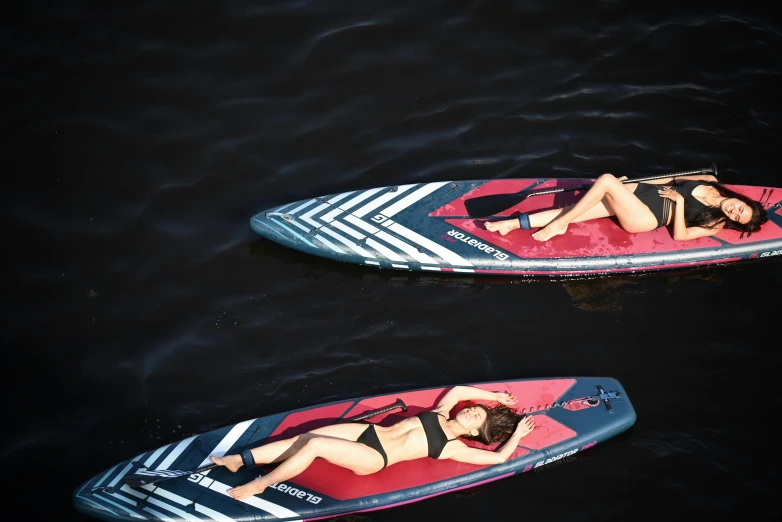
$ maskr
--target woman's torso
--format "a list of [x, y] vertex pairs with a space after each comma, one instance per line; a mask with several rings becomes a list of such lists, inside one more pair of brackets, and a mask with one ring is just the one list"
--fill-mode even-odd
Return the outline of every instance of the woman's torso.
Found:
[[[375, 429], [378, 437], [388, 458], [388, 464], [420, 458], [429, 457], [429, 440], [419, 416], [408, 418], [388, 427], [375, 426]], [[455, 438], [447, 431], [443, 430], [447, 438]], [[444, 422], [440, 422], [441, 430]], [[448, 444], [458, 443], [453, 441]]]
[[[673, 184], [673, 188], [683, 196], [685, 201], [685, 221], [689, 223], [701, 212], [709, 206], [708, 202], [714, 197], [719, 195], [714, 188], [704, 182], [688, 180]], [[651, 184], [640, 182], [632, 190], [644, 203], [648, 205], [657, 218], [660, 226], [667, 225], [673, 221], [674, 214], [672, 202], [660, 196], [657, 192], [662, 185]]]

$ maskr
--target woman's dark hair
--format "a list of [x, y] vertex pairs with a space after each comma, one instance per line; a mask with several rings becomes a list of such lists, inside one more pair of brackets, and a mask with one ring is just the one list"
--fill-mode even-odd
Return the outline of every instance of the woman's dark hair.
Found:
[[[711, 229], [723, 223], [724, 228], [750, 233], [757, 231], [768, 219], [767, 215], [763, 207], [760, 203], [719, 184], [715, 182], [699, 182], [699, 184], [703, 184], [711, 186], [717, 190], [721, 196], [729, 198], [734, 198], [738, 199], [748, 206], [752, 211], [752, 216], [750, 220], [746, 225], [727, 218], [722, 209], [715, 207], [707, 206], [690, 220], [686, 221], [687, 226], [696, 226]], [[687, 204], [685, 201], [685, 211]]]
[[485, 411], [487, 416], [485, 421], [478, 430], [478, 435], [474, 437], [466, 434], [464, 438], [477, 441], [487, 445], [497, 442], [504, 442], [512, 435], [518, 424], [524, 416], [509, 408], [501, 404], [491, 408], [485, 406], [481, 404], [475, 404]]

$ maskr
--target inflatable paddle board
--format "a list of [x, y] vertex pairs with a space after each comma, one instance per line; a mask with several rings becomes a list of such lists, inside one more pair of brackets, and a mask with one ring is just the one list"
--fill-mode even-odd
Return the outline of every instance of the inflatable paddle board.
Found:
[[[782, 189], [761, 186], [725, 185], [764, 204], [770, 220], [759, 231], [749, 235], [725, 229], [714, 236], [675, 242], [670, 226], [634, 235], [624, 231], [612, 217], [571, 224], [566, 233], [541, 243], [531, 238], [531, 230], [515, 230], [504, 236], [485, 229], [484, 222], [552, 208], [560, 208], [573, 204], [587, 189], [571, 190], [575, 186], [592, 185], [594, 179], [548, 178], [457, 181], [401, 185], [328, 195], [295, 202], [260, 212], [251, 218], [250, 225], [257, 234], [291, 248], [330, 259], [382, 268], [416, 271], [533, 276], [568, 276], [650, 271], [734, 262], [782, 254]], [[566, 189], [552, 194], [529, 197], [498, 211], [489, 217], [475, 217], [474, 206], [488, 196], [521, 194], [545, 189]]]
[[[243, 484], [268, 471], [264, 465], [232, 472], [222, 467], [193, 472], [211, 463], [209, 456], [239, 453], [243, 450], [288, 437], [376, 409], [387, 410], [365, 420], [385, 426], [433, 407], [450, 388], [432, 388], [335, 402], [245, 421], [154, 448], [99, 473], [79, 487], [73, 494], [74, 507], [81, 513], [106, 521], [152, 520], [157, 521], [306, 521], [387, 508], [517, 475], [585, 450], [630, 428], [636, 420], [635, 411], [621, 384], [613, 378], [567, 377], [473, 384], [485, 390], [511, 392], [518, 398], [514, 408], [534, 416], [536, 429], [523, 438], [508, 461], [497, 465], [475, 465], [425, 458], [394, 464], [374, 474], [361, 476], [317, 458], [303, 473], [284, 483], [274, 484], [261, 494], [237, 501], [225, 493], [229, 488]], [[144, 484], [145, 477], [154, 475], [158, 482]], [[483, 447], [480, 443], [460, 439], [469, 445]], [[399, 399], [404, 402], [404, 410], [397, 408]], [[161, 474], [170, 474], [174, 478], [160, 479]]]

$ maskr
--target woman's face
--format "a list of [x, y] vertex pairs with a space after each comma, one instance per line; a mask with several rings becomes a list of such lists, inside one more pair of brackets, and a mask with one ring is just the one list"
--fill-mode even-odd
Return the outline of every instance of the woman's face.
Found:
[[483, 408], [476, 406], [472, 406], [460, 410], [456, 417], [457, 422], [467, 430], [476, 430], [482, 426], [486, 420], [487, 414]]
[[752, 217], [752, 209], [742, 201], [736, 198], [727, 198], [720, 203], [720, 207], [725, 214], [730, 220], [743, 224], [748, 224]]

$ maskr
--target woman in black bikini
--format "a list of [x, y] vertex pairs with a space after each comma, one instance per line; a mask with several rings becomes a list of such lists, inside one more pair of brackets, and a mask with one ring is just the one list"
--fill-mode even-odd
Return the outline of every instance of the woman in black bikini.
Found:
[[[398, 462], [420, 458], [449, 459], [472, 464], [489, 465], [506, 461], [517, 447], [518, 441], [534, 428], [533, 417], [520, 415], [508, 407], [517, 401], [513, 394], [491, 392], [468, 386], [457, 386], [448, 391], [434, 409], [400, 421], [391, 426], [385, 427], [362, 423], [349, 423], [326, 426], [294, 437], [244, 451], [240, 454], [212, 458], [213, 462], [235, 472], [243, 466], [277, 463], [282, 463], [268, 474], [227, 492], [233, 497], [239, 499], [262, 493], [269, 485], [287, 480], [301, 473], [318, 457], [362, 475], [372, 474]], [[461, 401], [495, 401], [501, 404], [491, 408], [479, 404], [461, 409], [454, 418], [448, 418], [449, 411]], [[460, 441], [458, 436], [486, 443], [505, 442], [494, 451], [472, 448]]]
[[[646, 232], [673, 223], [673, 237], [677, 240], [687, 240], [713, 235], [723, 228], [733, 229], [750, 233], [756, 231], [769, 219], [761, 204], [718, 184], [714, 175], [699, 175], [660, 179], [643, 183], [620, 183], [627, 177], [617, 178], [610, 174], [603, 174], [575, 205], [561, 209], [553, 209], [530, 214], [522, 214], [517, 218], [485, 223], [486, 229], [504, 235], [515, 229], [542, 228], [531, 235], [537, 241], [545, 241], [556, 235], [565, 233], [570, 223], [611, 216], [615, 216], [623, 229], [632, 233]], [[667, 185], [661, 189], [654, 185]]]

